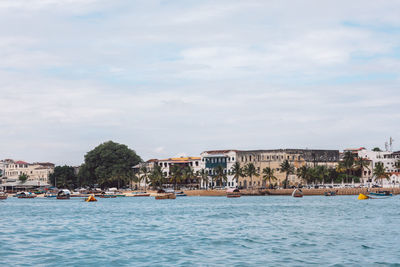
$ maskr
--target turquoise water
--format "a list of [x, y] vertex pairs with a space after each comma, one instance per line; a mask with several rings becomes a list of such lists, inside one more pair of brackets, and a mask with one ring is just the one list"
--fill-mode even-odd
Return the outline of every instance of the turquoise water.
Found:
[[371, 266], [400, 266], [400, 196], [382, 200], [357, 201], [355, 196], [341, 196], [333, 197], [312, 196], [299, 199], [288, 197], [243, 197], [235, 200], [222, 197], [185, 197], [174, 200], [156, 200], [152, 198], [129, 198], [101, 199], [95, 203], [87, 203], [80, 199], [63, 200], [10, 198], [0, 202], [0, 266], [9, 266], [201, 266], [301, 266], [305, 265], [344, 266], [364, 265]]

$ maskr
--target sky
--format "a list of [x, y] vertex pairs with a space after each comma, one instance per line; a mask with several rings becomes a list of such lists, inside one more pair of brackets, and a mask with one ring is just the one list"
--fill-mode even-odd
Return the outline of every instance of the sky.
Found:
[[397, 0], [367, 1], [326, 1], [222, 0], [216, 1], [166, 0], [162, 1], [108, 0], [0, 0], [0, 158], [10, 158], [28, 161], [49, 161], [58, 164], [78, 165], [83, 162], [85, 153], [102, 143], [111, 140], [133, 148], [144, 160], [185, 155], [198, 156], [202, 151], [218, 149], [264, 149], [287, 148], [342, 149], [350, 147], [382, 147], [391, 135], [395, 139], [394, 148], [400, 150], [400, 4]]

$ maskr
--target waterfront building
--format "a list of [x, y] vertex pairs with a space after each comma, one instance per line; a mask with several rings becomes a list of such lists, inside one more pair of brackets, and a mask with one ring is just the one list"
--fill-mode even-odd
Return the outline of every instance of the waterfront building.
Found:
[[363, 147], [356, 149], [345, 149], [344, 152], [349, 152], [353, 153], [357, 157], [362, 158], [370, 162], [369, 166], [362, 169], [361, 174], [362, 182], [365, 183], [374, 179], [373, 174], [373, 170], [377, 164], [382, 163], [387, 173], [393, 173], [400, 172], [400, 164], [399, 166], [400, 158], [400, 151], [395, 152], [387, 151], [376, 151], [368, 150]]
[[24, 174], [27, 175], [27, 182], [30, 182], [31, 184], [44, 185], [48, 185], [49, 176], [54, 170], [55, 165], [53, 163], [45, 162], [40, 162], [30, 163], [23, 161], [16, 161], [9, 159], [3, 160], [4, 168], [4, 173], [3, 178], [4, 176], [3, 182], [17, 182], [20, 175]]
[[[238, 150], [213, 150], [211, 151], [206, 151], [201, 153], [201, 158], [202, 166], [208, 175], [209, 177], [208, 181], [201, 181], [201, 188], [226, 187], [237, 187], [236, 181], [231, 171], [234, 164], [237, 160], [237, 156]], [[216, 167], [221, 166], [223, 170], [227, 177], [227, 181], [221, 184], [213, 179], [212, 179], [216, 174]]]
[[[237, 158], [242, 167], [249, 163], [253, 163], [259, 174], [259, 176], [247, 177], [242, 178], [239, 182], [239, 188], [264, 188], [268, 186], [266, 181], [263, 178], [262, 170], [267, 167], [268, 167], [274, 170], [274, 176], [277, 178], [276, 185], [283, 185], [283, 183], [286, 178], [286, 173], [281, 172], [281, 164], [286, 160], [294, 166], [295, 170], [305, 165], [310, 167], [323, 166], [335, 168], [337, 166], [339, 159], [339, 151], [337, 150], [298, 149], [275, 149], [271, 150], [261, 150], [237, 151]], [[295, 173], [288, 176], [289, 185], [296, 185], [304, 183]]]
[[[139, 164], [133, 167], [134, 172], [140, 177], [143, 177], [145, 174], [140, 170], [145, 166], [147, 170], [147, 175], [154, 169], [155, 165], [160, 166], [161, 170], [166, 178], [170, 178], [172, 174], [172, 170], [173, 166], [176, 166], [183, 169], [186, 168], [190, 168], [193, 172], [194, 175], [198, 175], [203, 166], [200, 157], [176, 157], [178, 158], [156, 159], [152, 159], [147, 161], [143, 163], [139, 163]], [[144, 179], [140, 179], [140, 182], [134, 183], [134, 187], [142, 188], [149, 185], [149, 182]], [[183, 183], [188, 186], [198, 186], [196, 179], [189, 179]]]

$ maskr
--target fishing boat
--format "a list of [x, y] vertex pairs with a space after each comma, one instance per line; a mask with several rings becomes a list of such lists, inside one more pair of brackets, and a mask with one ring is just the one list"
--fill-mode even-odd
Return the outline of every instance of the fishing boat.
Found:
[[237, 198], [241, 197], [241, 194], [239, 189], [235, 188], [236, 189], [230, 188], [232, 189], [227, 189], [226, 194], [227, 198]]
[[369, 198], [377, 198], [375, 199], [388, 198], [393, 196], [393, 194], [389, 191], [380, 191], [376, 192], [371, 192], [368, 194]]
[[176, 199], [176, 196], [174, 192], [170, 190], [166, 189], [169, 191], [167, 193], [165, 190], [161, 189], [156, 193], [158, 193], [155, 197], [156, 200], [167, 199]]
[[336, 196], [336, 192], [334, 191], [327, 191], [329, 192], [324, 192], [324, 195], [327, 196]]
[[16, 195], [16, 197], [21, 199], [24, 198], [36, 198], [36, 194], [29, 192], [18, 192]]
[[57, 197], [57, 193], [53, 192], [49, 192], [49, 191], [45, 193], [45, 197], [48, 198], [56, 198]]
[[57, 194], [57, 197], [55, 198], [65, 200], [67, 199], [70, 199], [71, 193], [70, 191], [66, 189], [64, 189], [60, 190]]
[[116, 198], [117, 196], [114, 192], [108, 191], [106, 192], [101, 193], [103, 194], [98, 195], [98, 197], [103, 198]]
[[150, 193], [144, 192], [135, 192], [131, 195], [134, 197], [149, 197], [150, 195]]
[[4, 192], [0, 192], [0, 200], [4, 200], [8, 198], [8, 194]]
[[160, 194], [156, 196], [155, 195], [155, 199], [159, 200], [164, 199], [176, 199], [176, 195], [173, 193], [163, 193], [165, 194]]
[[176, 197], [184, 197], [188, 195], [186, 194], [182, 191], [178, 192], [175, 192]]
[[300, 198], [303, 197], [303, 193], [301, 189], [297, 189], [297, 187], [292, 193], [292, 197]]

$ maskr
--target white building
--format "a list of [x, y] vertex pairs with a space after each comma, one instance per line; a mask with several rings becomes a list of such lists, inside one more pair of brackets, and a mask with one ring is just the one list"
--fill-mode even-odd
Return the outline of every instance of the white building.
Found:
[[215, 170], [217, 166], [223, 166], [224, 172], [227, 176], [227, 182], [221, 185], [218, 184], [214, 181], [209, 180], [207, 184], [202, 181], [201, 186], [202, 188], [219, 186], [226, 187], [237, 187], [236, 181], [231, 171], [234, 164], [237, 160], [237, 150], [216, 150], [212, 151], [206, 151], [201, 154], [201, 158], [202, 166], [206, 171], [210, 177], [215, 175]]
[[8, 159], [3, 161], [4, 167], [3, 181], [10, 182], [14, 182], [18, 181], [19, 177], [23, 174], [27, 175], [27, 182], [42, 184], [48, 184], [49, 175], [54, 171], [55, 164], [47, 162], [43, 163], [28, 163], [24, 161], [16, 161]]

